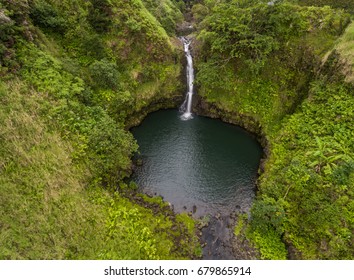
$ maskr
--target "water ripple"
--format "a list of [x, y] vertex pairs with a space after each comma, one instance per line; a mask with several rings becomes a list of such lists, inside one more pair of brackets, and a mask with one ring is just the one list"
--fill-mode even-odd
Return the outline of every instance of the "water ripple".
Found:
[[180, 120], [177, 110], [163, 110], [149, 115], [139, 127], [133, 129], [132, 131], [138, 142], [143, 163], [133, 174], [133, 178], [143, 190], [149, 193], [155, 193], [164, 197], [164, 199], [172, 203], [177, 211], [191, 211], [195, 205], [197, 209], [196, 216], [210, 214], [230, 212], [240, 208], [244, 211], [248, 211], [254, 196], [256, 175], [262, 153], [261, 146], [250, 134], [238, 127], [227, 124], [217, 120], [196, 116], [187, 122]]

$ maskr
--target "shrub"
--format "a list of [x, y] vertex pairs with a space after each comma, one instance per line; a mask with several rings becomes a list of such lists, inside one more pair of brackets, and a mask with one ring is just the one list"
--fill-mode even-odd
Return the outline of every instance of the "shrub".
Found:
[[96, 87], [100, 87], [106, 89], [110, 89], [114, 90], [118, 88], [119, 82], [119, 73], [116, 64], [107, 60], [108, 59], [103, 59], [99, 61], [96, 61], [92, 64], [90, 65], [89, 69], [95, 85]]
[[88, 18], [88, 20], [91, 25], [94, 29], [95, 31], [100, 33], [107, 32], [110, 28], [112, 24], [111, 15], [113, 14], [112, 9], [112, 5], [109, 0], [90, 0], [91, 4], [89, 7]]
[[53, 6], [48, 3], [47, 1], [39, 0], [40, 1], [35, 1], [33, 6], [31, 7], [30, 12], [30, 16], [33, 21], [34, 24], [51, 31], [63, 34], [66, 31], [67, 27], [66, 20], [61, 16], [58, 13]]

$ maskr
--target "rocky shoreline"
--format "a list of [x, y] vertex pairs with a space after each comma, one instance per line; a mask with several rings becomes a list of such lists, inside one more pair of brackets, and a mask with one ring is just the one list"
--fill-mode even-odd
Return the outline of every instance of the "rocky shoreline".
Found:
[[[219, 214], [214, 216], [205, 217], [201, 219], [197, 219], [198, 225], [197, 235], [203, 248], [203, 259], [259, 259], [260, 254], [247, 240], [244, 232], [237, 236], [234, 233], [234, 228], [238, 221], [240, 215], [245, 213], [241, 209], [228, 215]], [[250, 132], [261, 144], [264, 150], [264, 156], [261, 160], [259, 171], [260, 175], [263, 171], [263, 167], [265, 159], [268, 155], [269, 148], [268, 141], [258, 121], [251, 117], [238, 114], [234, 112], [228, 112], [217, 107], [216, 105], [208, 103], [199, 96], [194, 93], [193, 112], [197, 115], [220, 119], [224, 122], [240, 126]], [[140, 124], [148, 114], [162, 109], [177, 108], [182, 104], [184, 97], [184, 90], [182, 92], [171, 97], [157, 99], [141, 110], [131, 115], [126, 122], [126, 128], [129, 129]], [[173, 209], [173, 204], [168, 207], [164, 206], [162, 207], [156, 204], [150, 204], [143, 200], [137, 191], [130, 192], [128, 197], [138, 204], [168, 216], [174, 221], [176, 214]], [[187, 214], [193, 217], [193, 210]], [[185, 75], [181, 74], [182, 81]], [[190, 257], [195, 258], [195, 256]]]

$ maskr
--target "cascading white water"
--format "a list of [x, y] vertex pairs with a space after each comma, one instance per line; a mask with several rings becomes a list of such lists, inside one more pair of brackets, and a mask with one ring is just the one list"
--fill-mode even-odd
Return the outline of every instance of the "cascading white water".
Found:
[[191, 40], [188, 39], [184, 37], [181, 38], [181, 39], [184, 45], [184, 49], [187, 60], [187, 79], [188, 91], [186, 95], [186, 98], [184, 102], [180, 108], [180, 111], [184, 113], [181, 117], [182, 120], [188, 120], [192, 118], [193, 118], [191, 111], [192, 103], [193, 90], [194, 76], [194, 72], [192, 54], [191, 56], [190, 48]]

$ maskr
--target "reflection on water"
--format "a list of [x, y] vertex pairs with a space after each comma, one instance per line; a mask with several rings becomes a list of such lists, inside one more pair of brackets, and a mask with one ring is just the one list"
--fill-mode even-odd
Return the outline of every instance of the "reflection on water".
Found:
[[258, 142], [248, 133], [239, 127], [227, 124], [217, 120], [196, 116], [188, 121], [182, 121], [179, 117], [177, 110], [162, 110], [149, 115], [140, 126], [133, 129], [132, 131], [140, 147], [140, 156], [144, 164], [138, 167], [134, 173], [133, 178], [145, 193], [161, 195], [164, 199], [172, 204], [177, 212], [190, 211], [196, 206], [195, 216], [220, 213], [226, 214], [240, 208], [244, 211], [248, 211], [254, 196], [254, 189], [258, 166], [262, 153], [262, 149]]

